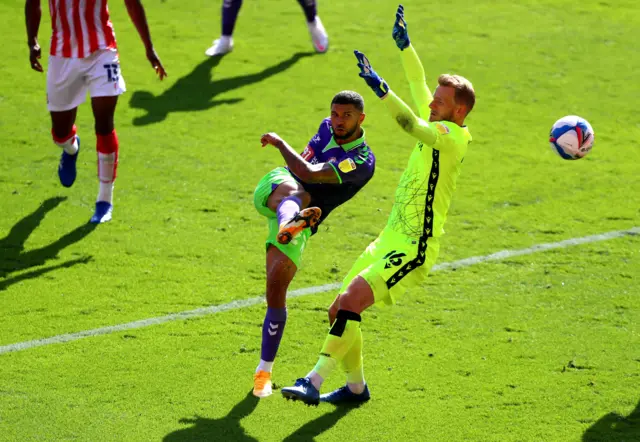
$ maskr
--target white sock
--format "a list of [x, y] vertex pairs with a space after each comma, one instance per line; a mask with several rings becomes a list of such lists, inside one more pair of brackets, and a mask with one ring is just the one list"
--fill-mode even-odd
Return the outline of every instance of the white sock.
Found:
[[78, 150], [78, 145], [77, 138], [74, 134], [73, 136], [63, 143], [54, 142], [56, 144], [62, 148], [66, 153], [70, 155], [74, 155], [76, 154]]
[[99, 191], [98, 196], [96, 201], [105, 201], [111, 204], [113, 203], [113, 194], [114, 182], [102, 182], [102, 180], [99, 184]]
[[231, 36], [221, 35], [219, 39], [220, 44], [227, 45], [233, 44], [232, 43], [233, 40]]
[[270, 373], [272, 372], [273, 361], [269, 362], [261, 359], [259, 364], [257, 368], [256, 369], [256, 373], [259, 371], [264, 371]]

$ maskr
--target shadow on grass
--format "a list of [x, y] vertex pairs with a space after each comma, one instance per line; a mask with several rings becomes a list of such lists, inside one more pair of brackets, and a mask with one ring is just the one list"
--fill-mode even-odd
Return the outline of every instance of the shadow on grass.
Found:
[[255, 438], [248, 436], [240, 424], [241, 420], [251, 414], [255, 409], [260, 399], [256, 398], [250, 390], [246, 397], [231, 409], [231, 410], [225, 417], [217, 419], [210, 419], [197, 416], [192, 419], [181, 419], [180, 423], [193, 425], [189, 428], [177, 430], [167, 435], [162, 441], [167, 442], [200, 441], [221, 441], [258, 442]]
[[[177, 430], [164, 437], [163, 442], [218, 441], [257, 442], [257, 439], [248, 435], [240, 424], [241, 420], [250, 415], [256, 408], [260, 399], [254, 397], [251, 391], [223, 418], [215, 419], [210, 419], [197, 416], [192, 419], [181, 419], [180, 423], [193, 425], [184, 429]], [[335, 407], [331, 412], [323, 415], [305, 424], [283, 440], [288, 442], [301, 441], [313, 441], [318, 436], [331, 428], [354, 407]], [[274, 416], [273, 425], [278, 425], [278, 416]]]
[[35, 267], [43, 266], [49, 260], [56, 258], [59, 252], [68, 246], [80, 241], [95, 229], [96, 225], [89, 223], [81, 225], [47, 246], [24, 252], [24, 246], [29, 237], [38, 226], [48, 212], [54, 209], [61, 203], [66, 200], [66, 197], [54, 197], [46, 200], [32, 213], [28, 215], [14, 225], [6, 237], [0, 240], [0, 291], [5, 290], [11, 285], [24, 280], [35, 278], [54, 270], [71, 267], [77, 264], [89, 262], [92, 258], [87, 256], [67, 261], [63, 263], [32, 271], [12, 277], [9, 274]]
[[584, 434], [582, 438], [583, 442], [593, 442], [640, 441], [640, 400], [634, 410], [627, 416], [623, 416], [616, 413], [610, 413], [604, 416], [591, 426]]
[[173, 112], [206, 110], [221, 104], [232, 104], [242, 101], [242, 98], [223, 99], [215, 100], [216, 96], [244, 86], [260, 82], [289, 68], [301, 59], [316, 54], [311, 52], [297, 53], [288, 59], [257, 73], [218, 80], [212, 80], [212, 71], [221, 61], [224, 56], [209, 57], [201, 63], [189, 74], [179, 79], [158, 97], [147, 91], [138, 91], [134, 92], [130, 101], [130, 107], [145, 110], [147, 114], [133, 119], [133, 125], [140, 126], [160, 122], [167, 118], [168, 114]]

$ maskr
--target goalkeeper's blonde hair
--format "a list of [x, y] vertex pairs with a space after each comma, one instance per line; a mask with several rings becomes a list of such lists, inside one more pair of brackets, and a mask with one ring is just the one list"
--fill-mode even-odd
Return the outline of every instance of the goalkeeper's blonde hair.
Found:
[[461, 104], [467, 106], [467, 113], [470, 113], [475, 103], [475, 92], [472, 84], [469, 80], [459, 75], [443, 74], [438, 77], [438, 84], [441, 86], [451, 87], [455, 89], [455, 100], [457, 104]]

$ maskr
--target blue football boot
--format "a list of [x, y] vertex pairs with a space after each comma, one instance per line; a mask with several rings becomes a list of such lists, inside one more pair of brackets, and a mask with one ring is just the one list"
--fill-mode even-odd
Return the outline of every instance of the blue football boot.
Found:
[[319, 392], [312, 384], [309, 378], [300, 378], [296, 380], [294, 387], [285, 387], [281, 389], [282, 394], [286, 399], [299, 400], [308, 405], [318, 406], [320, 397]]
[[355, 405], [367, 402], [370, 398], [370, 393], [367, 385], [365, 383], [365, 388], [363, 392], [359, 394], [352, 393], [346, 385], [330, 393], [324, 394], [320, 396], [320, 401], [337, 405]]
[[78, 150], [74, 155], [70, 155], [65, 151], [62, 152], [58, 169], [58, 174], [60, 182], [64, 187], [70, 187], [74, 184], [76, 177], [76, 162], [79, 154], [80, 146], [80, 138], [76, 135], [78, 146]]
[[112, 211], [113, 205], [105, 201], [96, 201], [96, 207], [94, 215], [90, 218], [90, 223], [97, 224], [108, 222], [112, 219]]

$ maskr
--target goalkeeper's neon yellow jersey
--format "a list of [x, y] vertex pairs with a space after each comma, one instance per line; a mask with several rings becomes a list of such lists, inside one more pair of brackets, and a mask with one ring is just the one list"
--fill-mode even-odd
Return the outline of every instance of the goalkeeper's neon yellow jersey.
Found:
[[411, 237], [440, 237], [444, 232], [443, 228], [456, 184], [471, 136], [467, 128], [448, 121], [428, 123], [435, 128], [436, 139], [431, 147], [421, 140], [415, 146], [395, 193], [395, 201], [387, 224], [388, 228]]
[[416, 138], [418, 142], [413, 150], [407, 167], [402, 175], [395, 194], [395, 201], [387, 224], [388, 228], [411, 237], [440, 237], [444, 232], [443, 226], [445, 222], [462, 164], [471, 136], [466, 126], [462, 127], [450, 121], [430, 122], [426, 121], [430, 113], [430, 106], [433, 96], [426, 84], [424, 70], [415, 50], [411, 45], [401, 52], [401, 59], [414, 101], [419, 111], [420, 118], [390, 89], [384, 98], [384, 102], [394, 118], [404, 130]]

